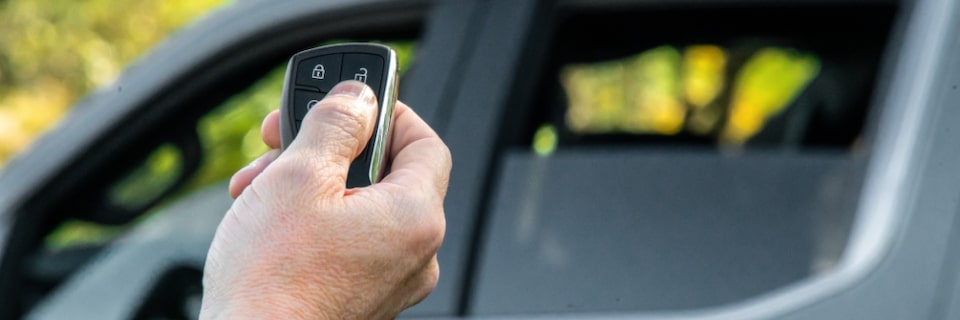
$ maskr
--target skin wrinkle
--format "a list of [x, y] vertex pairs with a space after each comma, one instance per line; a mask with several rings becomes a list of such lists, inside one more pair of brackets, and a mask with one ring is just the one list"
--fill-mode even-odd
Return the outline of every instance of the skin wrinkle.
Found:
[[344, 165], [343, 162], [349, 164], [346, 156], [338, 156], [334, 158], [330, 156], [326, 156], [322, 153], [305, 150], [296, 150], [291, 158], [296, 159], [299, 163], [289, 169], [299, 173], [288, 175], [292, 178], [305, 181], [305, 183], [301, 184], [291, 185], [291, 187], [312, 186], [317, 195], [331, 195], [340, 196], [344, 190], [343, 186], [346, 184], [346, 175], [339, 173]]
[[267, 166], [275, 159], [274, 155], [279, 153], [272, 150], [255, 160], [254, 162], [260, 162], [260, 164], [256, 165], [251, 164], [243, 168], [232, 177], [231, 177], [228, 189], [232, 197], [238, 197], [243, 191], [242, 186], [250, 184], [263, 169]]
[[[322, 101], [308, 113], [304, 122], [310, 121], [310, 125], [304, 125], [302, 134], [312, 137], [323, 137], [322, 142], [314, 146], [308, 145], [303, 148], [299, 147], [298, 142], [310, 140], [304, 139], [295, 139], [289, 148], [310, 153], [306, 156], [300, 158], [319, 162], [318, 168], [325, 170], [316, 174], [321, 176], [342, 178], [338, 175], [331, 175], [329, 170], [339, 171], [343, 167], [349, 168], [349, 163], [362, 152], [364, 146], [362, 142], [367, 140], [371, 137], [377, 109], [375, 105], [367, 104], [360, 106], [355, 106], [355, 102], [370, 99], [362, 99], [363, 95], [371, 95], [364, 92], [360, 99], [340, 94], [331, 95]], [[342, 189], [341, 184], [330, 185], [325, 183], [324, 187], [325, 191], [332, 191], [338, 189]], [[322, 124], [331, 121], [337, 122], [339, 126], [323, 126]], [[345, 173], [341, 180], [346, 181]], [[352, 152], [344, 152], [353, 148]]]
[[[285, 274], [290, 275], [279, 279], [287, 279], [287, 281], [273, 282], [255, 282], [247, 285], [246, 287], [257, 288], [249, 292], [300, 292], [294, 289], [300, 288], [302, 283], [307, 281], [314, 282], [318, 282], [314, 277], [325, 274], [334, 279], [344, 272], [335, 268], [325, 268], [323, 273], [309, 274], [305, 276], [302, 274], [302, 270], [296, 270], [291, 268], [287, 261], [292, 261], [297, 257], [305, 254], [314, 255], [323, 255], [310, 252], [303, 252], [284, 250], [282, 246], [280, 250], [267, 251], [268, 255], [261, 257], [251, 257], [259, 261], [268, 261], [262, 267], [251, 270], [252, 275], [265, 274]], [[295, 244], [304, 239], [296, 234], [297, 230], [288, 230], [295, 233], [288, 233], [287, 236], [295, 240], [287, 241]], [[266, 240], [258, 243], [264, 244], [268, 244], [279, 240]], [[338, 290], [334, 287], [328, 287], [318, 292], [329, 290]], [[274, 263], [280, 263], [280, 268], [274, 266]], [[316, 293], [318, 288], [314, 288], [310, 292]], [[262, 277], [265, 278], [273, 279], [277, 277]], [[249, 278], [258, 279], [261, 277], [248, 277]], [[323, 280], [323, 282], [332, 282], [327, 280]]]
[[[352, 102], [364, 100], [341, 95], [333, 95], [317, 104], [325, 104], [321, 108], [315, 107], [307, 115], [303, 122], [309, 121], [313, 123], [325, 123], [331, 121], [335, 121], [340, 125], [336, 126], [312, 126], [307, 133], [312, 134], [315, 129], [319, 127], [327, 129], [337, 130], [344, 135], [337, 138], [342, 138], [349, 137], [355, 139], [350, 141], [343, 141], [338, 144], [341, 146], [354, 146], [355, 150], [354, 154], [359, 154], [362, 150], [365, 141], [369, 140], [375, 121], [377, 111], [375, 105], [370, 103], [363, 103], [362, 106], [357, 106]], [[324, 136], [324, 139], [330, 139], [330, 136]], [[311, 126], [304, 125], [304, 129]]]
[[342, 199], [349, 207], [365, 207], [369, 206], [368, 214], [374, 214], [376, 219], [380, 221], [391, 221], [391, 227], [397, 227], [397, 216], [391, 214], [396, 208], [392, 203], [381, 200], [386, 199], [390, 196], [381, 192], [380, 189], [359, 188], [355, 188], [356, 192], [348, 196], [345, 195]]

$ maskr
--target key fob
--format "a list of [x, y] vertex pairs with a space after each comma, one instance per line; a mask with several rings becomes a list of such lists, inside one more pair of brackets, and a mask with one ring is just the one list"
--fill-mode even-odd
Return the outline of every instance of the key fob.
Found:
[[282, 149], [286, 149], [295, 138], [308, 111], [317, 103], [340, 81], [355, 80], [366, 83], [376, 94], [379, 107], [375, 128], [371, 138], [358, 158], [351, 163], [346, 184], [348, 188], [366, 186], [377, 182], [383, 177], [388, 155], [391, 135], [391, 121], [397, 93], [397, 58], [394, 50], [384, 45], [368, 43], [347, 43], [323, 46], [303, 51], [292, 56], [287, 67], [280, 108], [281, 121], [280, 125]]

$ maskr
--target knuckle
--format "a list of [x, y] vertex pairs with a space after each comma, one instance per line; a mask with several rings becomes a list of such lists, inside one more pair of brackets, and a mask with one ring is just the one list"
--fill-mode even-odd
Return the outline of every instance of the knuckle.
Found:
[[360, 137], [366, 128], [367, 121], [365, 112], [354, 103], [338, 97], [332, 97], [322, 101], [312, 110], [308, 116], [312, 122], [318, 122], [331, 124], [335, 124], [335, 127], [339, 128], [347, 135], [360, 140]]
[[439, 281], [440, 272], [439, 267], [435, 259], [426, 266], [424, 270], [421, 270], [411, 287], [411, 293], [408, 297], [409, 300], [405, 302], [405, 308], [415, 305], [423, 301], [436, 287]]
[[448, 146], [438, 139], [439, 143], [439, 147], [441, 154], [441, 167], [443, 171], [438, 177], [437, 185], [440, 190], [438, 190], [440, 194], [441, 200], [446, 196], [447, 189], [449, 185], [450, 174], [452, 169], [452, 155], [450, 151]]
[[436, 262], [432, 262], [431, 264], [425, 272], [423, 276], [422, 282], [420, 284], [420, 290], [416, 293], [417, 302], [421, 301], [429, 295], [435, 288], [439, 281], [439, 268], [436, 264]]
[[448, 146], [438, 137], [433, 139], [432, 138], [434, 148], [437, 149], [438, 155], [438, 160], [442, 166], [443, 169], [449, 171], [452, 166], [452, 155], [450, 150]]
[[448, 146], [438, 137], [436, 140], [438, 145], [438, 147], [443, 156], [443, 160], [447, 166], [448, 167], [452, 166], [452, 155], [450, 150]]
[[416, 227], [413, 233], [415, 247], [418, 253], [422, 256], [430, 256], [436, 253], [442, 243], [445, 233], [445, 221], [442, 208], [436, 208], [430, 212], [426, 212], [424, 221]]
[[439, 214], [434, 215], [439, 217], [439, 219], [433, 219], [435, 223], [428, 224], [427, 231], [426, 229], [424, 234], [427, 246], [430, 250], [430, 252], [435, 254], [441, 245], [445, 235], [445, 227], [446, 227], [443, 210], [442, 208], [439, 208]]

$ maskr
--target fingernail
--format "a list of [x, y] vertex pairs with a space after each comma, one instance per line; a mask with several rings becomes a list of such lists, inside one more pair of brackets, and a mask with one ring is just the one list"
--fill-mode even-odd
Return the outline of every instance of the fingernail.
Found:
[[356, 97], [360, 97], [367, 86], [364, 83], [356, 81], [345, 81], [339, 83], [331, 89], [328, 95], [346, 95]]
[[368, 104], [376, 103], [376, 97], [372, 90], [368, 89], [368, 86], [362, 82], [350, 80], [351, 81], [345, 81], [338, 84], [332, 88], [328, 95], [344, 95], [354, 97]]

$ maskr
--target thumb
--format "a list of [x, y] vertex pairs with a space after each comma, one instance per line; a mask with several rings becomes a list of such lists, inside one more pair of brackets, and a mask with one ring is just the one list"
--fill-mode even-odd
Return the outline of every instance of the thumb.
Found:
[[338, 84], [304, 116], [299, 134], [284, 152], [301, 158], [311, 167], [309, 171], [318, 175], [318, 183], [323, 184], [324, 190], [344, 190], [350, 164], [363, 150], [371, 136], [377, 117], [377, 99], [375, 93], [364, 83], [356, 81], [346, 81]]

